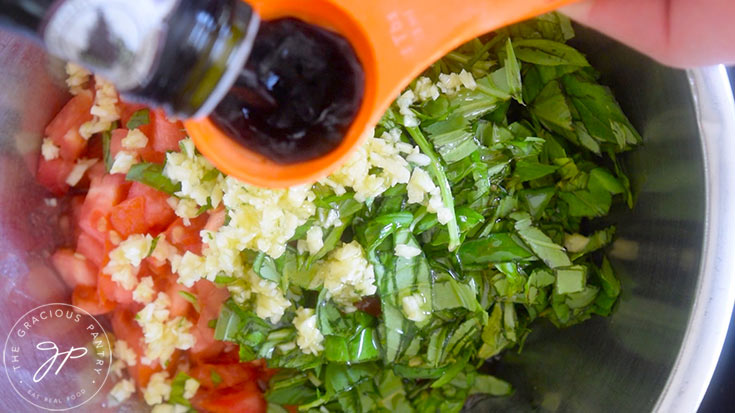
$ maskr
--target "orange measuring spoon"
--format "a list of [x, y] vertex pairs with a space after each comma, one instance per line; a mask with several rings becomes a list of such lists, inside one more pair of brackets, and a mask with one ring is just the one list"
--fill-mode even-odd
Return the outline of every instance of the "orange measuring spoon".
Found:
[[207, 118], [186, 121], [185, 126], [199, 151], [223, 172], [254, 185], [273, 188], [281, 188], [313, 182], [327, 176], [348, 159], [363, 140], [364, 132], [376, 124], [384, 112], [404, 87], [430, 65], [450, 51], [473, 38], [504, 26], [556, 9], [575, 0], [339, 0], [247, 0], [265, 21], [283, 17], [295, 17], [337, 32], [350, 41], [364, 69], [365, 83], [363, 102], [343, 141], [334, 150], [319, 158], [295, 164], [278, 164], [246, 148], [224, 134]]

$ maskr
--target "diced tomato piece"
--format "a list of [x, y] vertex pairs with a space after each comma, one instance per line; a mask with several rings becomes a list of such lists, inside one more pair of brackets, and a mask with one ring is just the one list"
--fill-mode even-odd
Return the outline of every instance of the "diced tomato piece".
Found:
[[77, 239], [77, 252], [83, 255], [96, 266], [100, 268], [102, 264], [105, 253], [104, 244], [100, 242], [95, 238], [85, 232], [81, 232]]
[[200, 359], [209, 359], [216, 356], [224, 350], [225, 342], [215, 340], [214, 335], [214, 329], [208, 325], [210, 322], [218, 317], [222, 306], [229, 296], [227, 289], [218, 287], [213, 283], [207, 280], [200, 280], [194, 286], [198, 302], [200, 306], [199, 318], [192, 333], [195, 337], [195, 343], [191, 351], [193, 356]]
[[124, 305], [130, 305], [135, 303], [133, 299], [132, 290], [126, 290], [119, 284], [111, 279], [110, 275], [100, 272], [97, 279], [99, 294], [105, 300], [115, 302]]
[[138, 386], [141, 389], [146, 387], [152, 375], [162, 370], [162, 367], [157, 362], [154, 366], [150, 366], [142, 362], [141, 357], [139, 357], [136, 365], [128, 367], [128, 372], [130, 376], [134, 379]]
[[171, 318], [179, 316], [188, 317], [192, 312], [193, 308], [191, 304], [180, 292], [184, 292], [195, 296], [194, 289], [185, 286], [177, 282], [178, 276], [172, 273], [169, 265], [151, 265], [156, 262], [147, 258], [141, 265], [141, 275], [152, 275], [156, 291], [164, 291], [169, 298], [171, 302], [169, 309], [169, 314]]
[[165, 153], [158, 152], [154, 150], [149, 146], [143, 149], [138, 150], [142, 160], [146, 162], [151, 163], [161, 164], [165, 163], [166, 158]]
[[[242, 383], [256, 381], [259, 375], [259, 369], [248, 363], [240, 363], [236, 362], [234, 363], [221, 364], [219, 363], [199, 363], [190, 371], [190, 375], [199, 381], [202, 386], [209, 388], [223, 388], [235, 386]], [[221, 382], [215, 384], [212, 380], [213, 371], [221, 378]]]
[[36, 178], [38, 182], [56, 196], [63, 196], [69, 189], [69, 185], [65, 182], [73, 168], [75, 163], [72, 161], [68, 161], [61, 158], [57, 158], [49, 161], [41, 157], [39, 164]]
[[169, 288], [166, 292], [171, 301], [171, 305], [169, 309], [170, 313], [170, 317], [175, 318], [173, 317], [181, 316], [186, 317], [190, 312], [193, 306], [184, 298], [180, 292], [192, 294], [191, 290], [183, 285], [172, 280], [169, 284]]
[[209, 211], [209, 216], [207, 222], [204, 227], [205, 230], [216, 231], [224, 224], [226, 216], [226, 211], [222, 205], [215, 210]]
[[103, 159], [103, 142], [101, 136], [95, 135], [88, 140], [85, 152], [84, 154], [86, 158], [92, 158]]
[[89, 181], [88, 185], [92, 183], [90, 182], [95, 179], [100, 179], [107, 174], [106, 168], [103, 160], [99, 160], [101, 161], [96, 162], [93, 166], [88, 169], [85, 175], [81, 181], [87, 180]]
[[71, 242], [76, 246], [76, 241], [81, 232], [79, 227], [79, 223], [81, 216], [81, 211], [84, 201], [85, 196], [81, 195], [76, 195], [71, 198], [70, 205], [70, 210], [69, 215], [71, 222], [70, 221], [71, 228], [72, 238]]
[[195, 408], [214, 413], [258, 413], [265, 412], [267, 408], [267, 404], [262, 394], [254, 381], [247, 381], [235, 387], [208, 390], [200, 390], [192, 401]]
[[147, 274], [152, 275], [158, 289], [163, 291], [167, 289], [170, 283], [169, 279], [171, 276], [171, 270], [169, 262], [165, 260], [160, 261], [151, 256], [147, 258], [143, 261], [148, 271]]
[[157, 190], [147, 185], [137, 182], [133, 182], [128, 195], [129, 198], [140, 197], [145, 197], [145, 220], [152, 232], [159, 232], [167, 228], [173, 222], [176, 217], [174, 211], [167, 202], [169, 195], [163, 192]]
[[[159, 110], [150, 110], [149, 115], [150, 123], [137, 128], [146, 135], [149, 140], [148, 145], [144, 148], [133, 150], [138, 153], [144, 161], [156, 163], [163, 163], [165, 160], [165, 155], [166, 151], [179, 150], [178, 142], [186, 136], [183, 130], [183, 125], [179, 122], [170, 122], [166, 117], [163, 111]], [[113, 131], [111, 142], [111, 155], [114, 156], [118, 151], [122, 150], [121, 140], [127, 135], [128, 130], [123, 128]], [[126, 110], [136, 109], [126, 114], [129, 117], [124, 121], [123, 126], [132, 114], [144, 107], [136, 105]]]
[[99, 179], [93, 180], [83, 206], [80, 221], [80, 226], [82, 230], [102, 243], [107, 239], [110, 228], [108, 219], [113, 207], [122, 201], [126, 197], [130, 183], [125, 180], [124, 176], [120, 175], [106, 175]]
[[86, 259], [83, 255], [76, 253], [72, 250], [67, 248], [61, 248], [54, 253], [51, 257], [51, 261], [59, 274], [69, 287], [74, 288], [78, 285], [83, 285], [92, 287], [96, 286], [98, 269], [92, 262]]
[[214, 329], [212, 328], [205, 322], [206, 318], [200, 317], [191, 332], [194, 337], [195, 341], [194, 345], [190, 351], [193, 359], [206, 361], [217, 357], [226, 349], [226, 342], [215, 340], [214, 335]]
[[77, 128], [74, 128], [67, 131], [62, 138], [62, 142], [55, 142], [60, 148], [60, 155], [62, 159], [75, 161], [86, 151], [87, 141], [80, 134]]
[[71, 98], [45, 129], [45, 133], [60, 149], [61, 158], [70, 161], [75, 161], [86, 149], [87, 141], [81, 137], [78, 131], [80, 126], [93, 118], [90, 112], [93, 102], [92, 92], [85, 91]]
[[175, 151], [179, 150], [179, 141], [187, 136], [186, 135], [183, 124], [177, 121], [173, 122], [169, 121], [162, 110], [156, 110], [151, 112], [153, 116], [153, 123], [154, 129], [152, 137], [153, 143], [153, 149], [158, 152], [163, 153], [167, 151]]
[[110, 144], [110, 156], [113, 160], [119, 151], [123, 150], [122, 144], [122, 140], [126, 137], [129, 131], [128, 129], [120, 128], [111, 131]]
[[45, 134], [56, 142], [55, 138], [63, 135], [70, 129], [77, 128], [87, 121], [92, 120], [93, 116], [90, 112], [94, 98], [91, 91], [85, 90], [73, 97], [66, 103], [49, 124], [45, 127]]
[[148, 229], [148, 225], [145, 219], [145, 208], [146, 200], [142, 197], [134, 197], [126, 200], [113, 207], [110, 214], [110, 222], [112, 226], [120, 235], [124, 239], [133, 234], [137, 234], [146, 233]]
[[206, 280], [200, 280], [195, 283], [194, 287], [201, 306], [201, 315], [205, 318], [213, 319], [218, 317], [221, 307], [230, 295], [227, 289], [223, 287], [219, 287], [210, 281]]
[[[89, 216], [85, 215], [83, 221], [80, 221], [80, 226], [83, 230], [87, 230], [89, 234], [95, 237], [99, 241], [104, 242], [109, 236], [109, 232], [112, 228], [109, 222], [109, 214], [95, 209]], [[93, 229], [89, 229], [85, 228], [87, 221], [87, 217], [90, 225], [94, 225]]]
[[135, 313], [126, 309], [119, 309], [114, 312], [111, 319], [112, 327], [116, 338], [124, 340], [136, 353], [140, 355], [143, 354], [144, 349], [143, 334], [142, 329], [135, 319]]
[[96, 287], [81, 285], [76, 285], [72, 294], [72, 304], [85, 310], [92, 315], [101, 315], [110, 312], [114, 307], [114, 303], [101, 299], [97, 291]]
[[203, 214], [191, 220], [189, 226], [184, 225], [183, 219], [178, 218], [166, 229], [165, 234], [167, 241], [178, 248], [181, 253], [188, 251], [197, 254], [201, 253], [202, 244], [201, 240], [200, 233], [206, 223], [208, 218], [207, 214]]

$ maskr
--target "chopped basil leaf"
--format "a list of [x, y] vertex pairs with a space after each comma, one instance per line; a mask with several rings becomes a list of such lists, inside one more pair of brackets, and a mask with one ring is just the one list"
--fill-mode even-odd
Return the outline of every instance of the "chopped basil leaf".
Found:
[[473, 385], [470, 391], [470, 394], [487, 394], [493, 396], [505, 396], [511, 394], [512, 391], [512, 387], [509, 383], [494, 376], [482, 374], [478, 374], [475, 378]]
[[102, 132], [101, 137], [102, 141], [103, 153], [103, 158], [105, 166], [106, 172], [110, 172], [112, 165], [114, 160], [112, 159], [110, 147], [111, 143], [111, 129], [106, 131]]
[[192, 304], [196, 311], [200, 313], [200, 305], [199, 305], [197, 297], [193, 294], [189, 292], [181, 290], [177, 292], [182, 298]]
[[185, 373], [179, 372], [174, 378], [171, 383], [171, 389], [168, 401], [172, 404], [177, 404], [189, 407], [191, 407], [191, 403], [184, 397], [186, 380], [193, 379]]
[[128, 172], [126, 176], [126, 180], [140, 182], [170, 195], [180, 191], [181, 187], [179, 183], [174, 184], [170, 179], [163, 175], [163, 165], [159, 164], [143, 162], [133, 165]]
[[214, 369], [210, 370], [210, 378], [215, 388], [220, 384], [223, 380], [219, 373], [215, 370]]
[[150, 113], [149, 109], [145, 108], [136, 111], [133, 113], [126, 124], [126, 128], [131, 130], [137, 128], [141, 126], [148, 125], [150, 122]]
[[151, 245], [146, 257], [150, 257], [153, 253], [154, 252], [161, 237], [161, 235], [154, 237], [151, 243]]
[[583, 55], [575, 49], [565, 44], [546, 39], [522, 39], [515, 41], [516, 56], [522, 61], [539, 65], [550, 66], [568, 65], [575, 66], [589, 66], [589, 64]]

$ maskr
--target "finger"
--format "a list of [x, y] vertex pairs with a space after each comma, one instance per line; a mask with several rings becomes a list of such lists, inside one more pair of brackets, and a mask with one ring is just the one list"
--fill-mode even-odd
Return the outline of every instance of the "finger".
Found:
[[735, 23], [735, 3], [731, 0], [702, 0], [698, 1], [678, 0], [588, 0], [562, 9], [562, 12], [579, 22], [592, 27], [666, 64], [681, 67], [687, 67], [720, 63], [735, 63]]

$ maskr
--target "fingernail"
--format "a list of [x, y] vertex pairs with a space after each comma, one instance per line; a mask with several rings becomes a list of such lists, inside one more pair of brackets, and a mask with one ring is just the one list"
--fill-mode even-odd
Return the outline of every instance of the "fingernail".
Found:
[[587, 0], [585, 1], [580, 1], [570, 4], [559, 9], [559, 13], [560, 12], [574, 19], [583, 19], [588, 16], [594, 2], [594, 0]]

